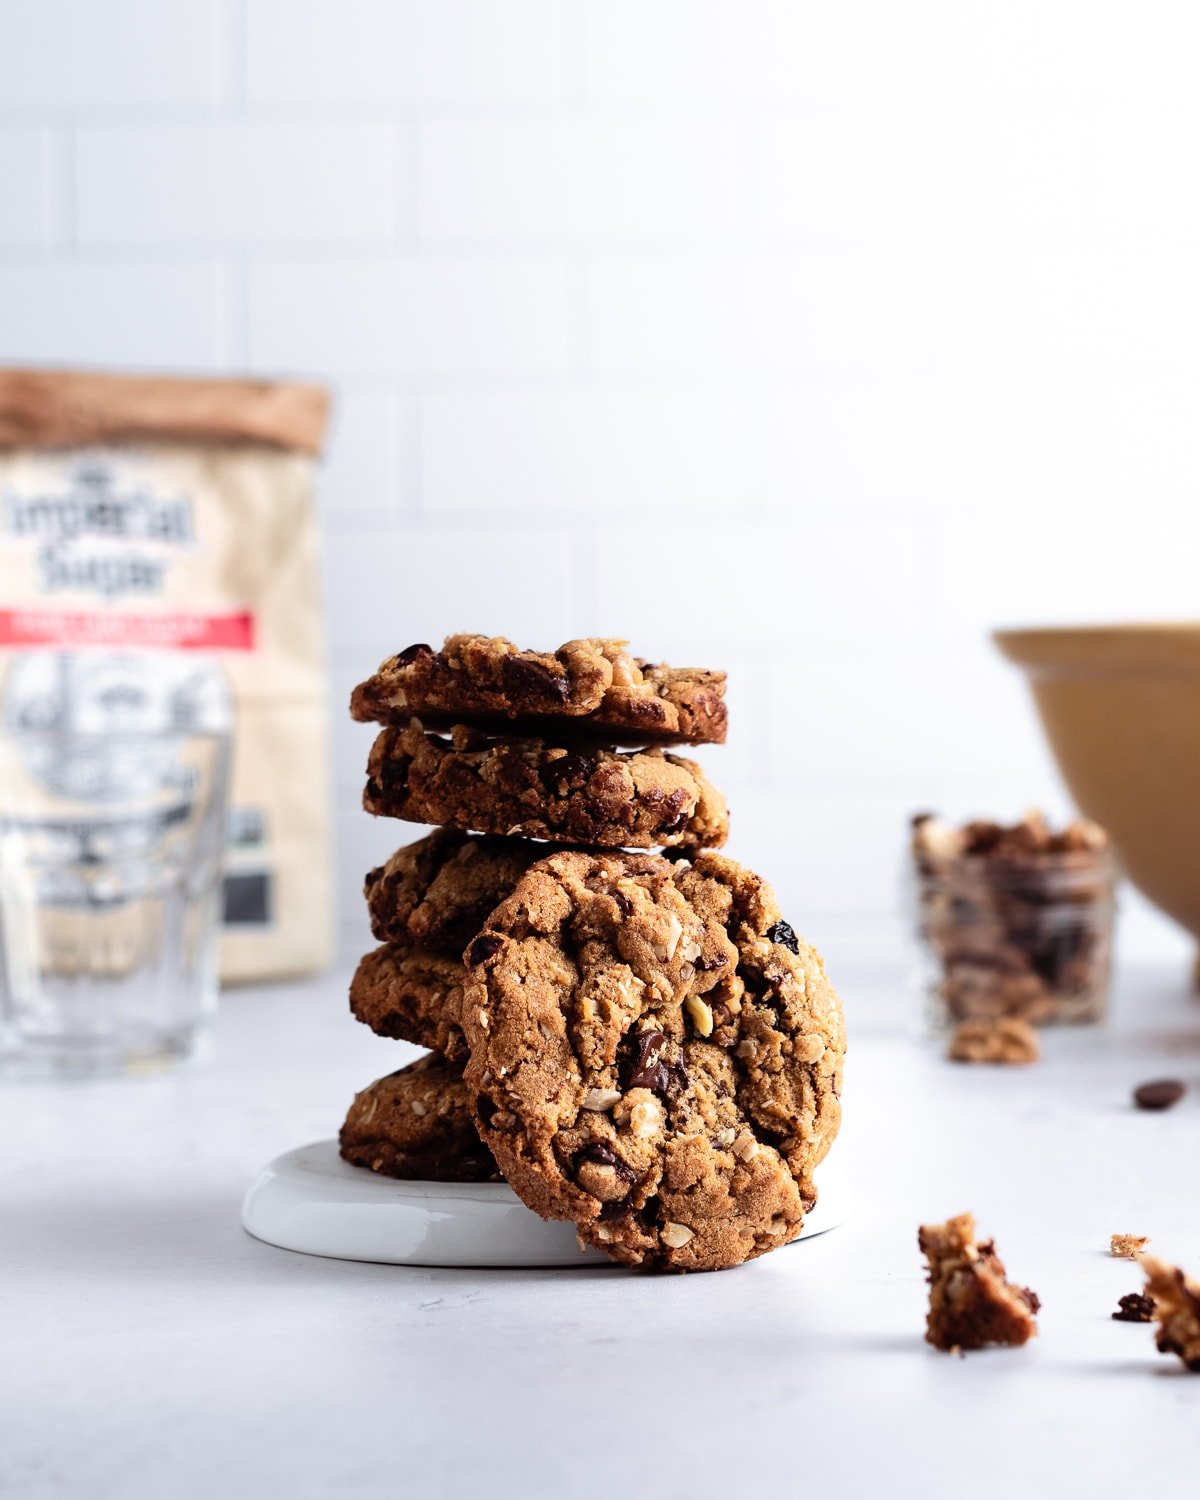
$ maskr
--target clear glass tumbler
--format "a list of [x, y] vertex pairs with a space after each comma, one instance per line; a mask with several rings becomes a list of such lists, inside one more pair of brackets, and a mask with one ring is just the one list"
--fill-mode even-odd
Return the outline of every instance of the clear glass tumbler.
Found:
[[191, 1055], [205, 1036], [217, 997], [217, 909], [226, 817], [232, 730], [231, 700], [223, 672], [213, 659], [180, 653], [31, 652], [13, 659], [5, 682], [0, 760], [0, 1057], [8, 1068], [82, 1074], [155, 1069]]

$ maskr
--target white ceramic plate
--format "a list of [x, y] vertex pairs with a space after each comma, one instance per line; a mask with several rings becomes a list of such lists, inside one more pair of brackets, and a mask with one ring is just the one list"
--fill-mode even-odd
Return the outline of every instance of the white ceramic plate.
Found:
[[[328, 1140], [293, 1149], [268, 1164], [247, 1192], [242, 1209], [242, 1225], [254, 1237], [285, 1249], [328, 1257], [394, 1264], [453, 1267], [546, 1267], [612, 1264], [596, 1250], [580, 1251], [572, 1224], [539, 1219], [505, 1183], [468, 1184], [400, 1181], [351, 1166], [339, 1158], [336, 1141]], [[837, 1227], [849, 1214], [849, 1197], [835, 1154], [819, 1171], [819, 1204], [806, 1220], [800, 1241]]]

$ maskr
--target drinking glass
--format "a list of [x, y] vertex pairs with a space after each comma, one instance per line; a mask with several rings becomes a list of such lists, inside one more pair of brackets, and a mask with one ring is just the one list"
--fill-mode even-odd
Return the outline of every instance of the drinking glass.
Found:
[[169, 652], [80, 651], [23, 653], [11, 661], [4, 688], [0, 742], [0, 1057], [7, 1067], [64, 1073], [153, 1070], [192, 1055], [205, 1040], [217, 997], [217, 916], [232, 740], [232, 703], [223, 671], [211, 657]]

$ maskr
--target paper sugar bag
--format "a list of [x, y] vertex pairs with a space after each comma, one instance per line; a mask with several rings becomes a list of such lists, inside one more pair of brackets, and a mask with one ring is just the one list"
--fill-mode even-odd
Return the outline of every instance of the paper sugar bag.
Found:
[[328, 961], [332, 934], [325, 663], [311, 469], [325, 434], [329, 398], [322, 388], [298, 383], [101, 375], [92, 373], [0, 370], [0, 696], [15, 659], [23, 652], [87, 648], [116, 655], [143, 650], [217, 653], [234, 689], [237, 717], [221, 955], [222, 979], [241, 982], [310, 972]]

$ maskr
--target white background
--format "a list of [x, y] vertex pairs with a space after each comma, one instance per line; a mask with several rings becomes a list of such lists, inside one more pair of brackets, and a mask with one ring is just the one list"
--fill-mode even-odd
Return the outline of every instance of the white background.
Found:
[[[319, 496], [325, 529], [344, 922], [364, 934], [356, 889], [364, 867], [404, 837], [356, 811], [368, 732], [342, 721], [348, 687], [386, 653], [454, 629], [484, 629], [544, 647], [585, 631], [628, 635], [648, 657], [723, 666], [732, 672], [730, 746], [707, 757], [734, 804], [733, 851], [777, 878], [794, 921], [828, 949], [892, 944], [904, 817], [918, 806], [1014, 815], [1033, 801], [1065, 806], [1019, 682], [985, 643], [996, 623], [1195, 615], [1200, 518], [1200, 194], [1196, 190], [1198, 12], [1174, 0], [382, 0], [0, 0], [0, 359], [178, 370], [244, 370], [326, 376], [338, 385], [340, 414]], [[1163, 923], [1135, 908], [1127, 943], [1184, 951]]]

